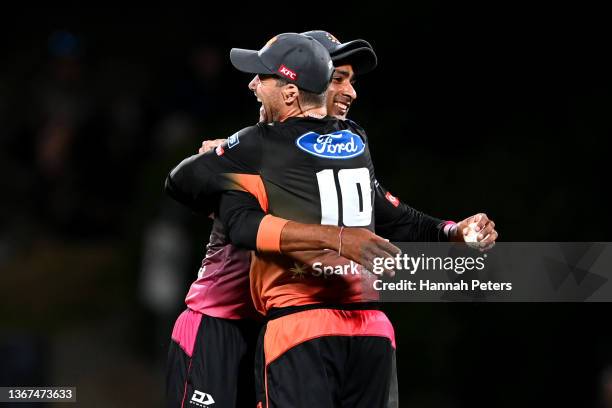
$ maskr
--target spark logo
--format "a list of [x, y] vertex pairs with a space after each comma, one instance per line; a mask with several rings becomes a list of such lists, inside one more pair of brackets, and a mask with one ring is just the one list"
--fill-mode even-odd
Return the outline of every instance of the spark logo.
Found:
[[282, 64], [278, 70], [278, 71], [280, 74], [292, 80], [297, 80], [297, 75], [295, 72], [288, 68], [283, 64], [283, 66]]
[[212, 396], [209, 394], [204, 393], [194, 389], [194, 393], [190, 401], [190, 404], [193, 404], [197, 406], [206, 408], [214, 404], [215, 402]]

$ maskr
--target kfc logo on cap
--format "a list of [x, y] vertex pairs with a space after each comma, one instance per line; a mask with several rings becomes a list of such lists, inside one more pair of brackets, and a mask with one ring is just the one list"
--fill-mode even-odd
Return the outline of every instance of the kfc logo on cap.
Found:
[[279, 73], [284, 76], [294, 81], [297, 80], [297, 75], [295, 72], [288, 68], [287, 68], [283, 63], [278, 70]]

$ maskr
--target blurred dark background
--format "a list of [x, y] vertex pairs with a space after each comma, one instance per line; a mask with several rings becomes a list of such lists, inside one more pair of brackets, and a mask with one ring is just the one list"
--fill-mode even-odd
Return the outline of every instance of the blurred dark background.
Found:
[[[609, 58], [611, 31], [606, 11], [583, 3], [570, 6], [509, 2], [444, 4], [436, 1], [398, 5], [302, 4], [295, 13], [281, 5], [228, 6], [224, 11], [205, 6], [85, 7], [20, 8], [4, 12], [0, 34], [0, 164], [2, 203], [0, 214], [0, 386], [52, 385], [77, 386], [80, 407], [162, 406], [166, 351], [172, 326], [190, 282], [195, 278], [211, 225], [163, 196], [164, 175], [181, 159], [196, 152], [203, 139], [225, 137], [257, 120], [258, 104], [246, 85], [251, 78], [232, 69], [228, 56], [230, 47], [259, 48], [274, 34], [325, 28], [343, 41], [364, 37], [374, 46], [380, 60], [377, 70], [357, 80], [358, 99], [349, 116], [368, 130], [379, 180], [402, 200], [432, 215], [457, 220], [483, 210], [496, 221], [502, 241], [610, 241], [608, 165], [612, 102]], [[398, 337], [398, 366], [402, 407], [612, 407], [612, 336], [610, 304], [394, 304], [387, 307]]]

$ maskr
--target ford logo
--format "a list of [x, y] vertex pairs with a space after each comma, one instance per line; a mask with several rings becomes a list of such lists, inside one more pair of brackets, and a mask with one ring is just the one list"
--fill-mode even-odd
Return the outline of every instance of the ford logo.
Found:
[[321, 135], [315, 132], [309, 132], [301, 136], [296, 140], [296, 144], [301, 150], [318, 157], [332, 159], [348, 159], [358, 156], [363, 153], [365, 149], [365, 145], [359, 136], [347, 130], [341, 130], [328, 134]]

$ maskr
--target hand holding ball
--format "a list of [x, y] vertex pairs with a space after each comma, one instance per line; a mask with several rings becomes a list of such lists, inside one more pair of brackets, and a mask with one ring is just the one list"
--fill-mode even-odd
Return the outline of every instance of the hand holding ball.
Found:
[[469, 232], [466, 234], [464, 234], [464, 239], [465, 243], [469, 246], [475, 248], [479, 248], [478, 239], [479, 232], [476, 231], [476, 227], [478, 224], [474, 222], [468, 225]]

